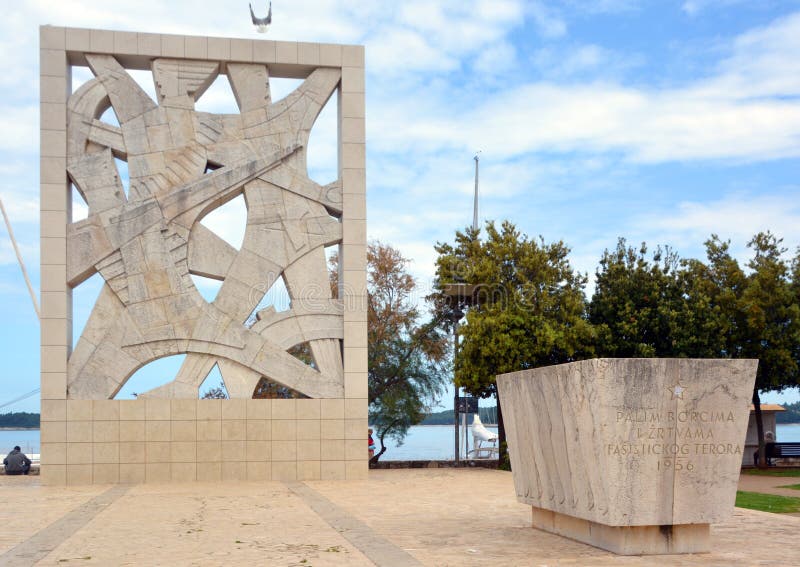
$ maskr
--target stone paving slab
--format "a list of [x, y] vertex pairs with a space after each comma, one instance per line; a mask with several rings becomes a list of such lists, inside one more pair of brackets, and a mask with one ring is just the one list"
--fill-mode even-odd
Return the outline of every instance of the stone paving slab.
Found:
[[2, 475], [0, 481], [0, 556], [95, 497], [109, 488], [98, 486], [74, 487], [42, 487], [38, 477], [26, 476], [8, 476]]
[[[623, 557], [531, 528], [530, 507], [516, 503], [511, 473], [480, 469], [372, 470], [367, 481], [338, 481], [141, 485], [126, 487], [95, 486], [83, 488], [42, 487], [34, 477], [17, 482], [0, 481], [0, 546], [0, 564], [9, 564], [15, 549], [46, 543], [50, 550], [36, 565], [221, 565], [332, 566], [403, 565], [456, 566], [483, 565], [652, 565], [675, 566], [736, 565], [800, 565], [800, 550], [796, 544], [800, 518], [737, 509], [732, 520], [712, 527], [712, 553], [680, 556]], [[770, 557], [759, 552], [769, 548]], [[12, 564], [31, 564], [17, 560]]]
[[136, 485], [114, 505], [97, 515], [85, 528], [66, 541], [41, 561], [41, 565], [64, 565], [66, 559], [91, 558], [79, 561], [79, 565], [282, 565], [365, 566], [373, 564], [280, 482], [265, 483], [153, 485]]
[[[421, 563], [432, 566], [449, 565], [641, 565], [685, 566], [716, 565], [800, 565], [800, 551], [795, 539], [800, 531], [800, 518], [737, 509], [732, 519], [725, 523], [712, 526], [712, 553], [676, 556], [622, 557], [584, 544], [531, 528], [531, 507], [516, 503], [511, 472], [468, 469], [436, 469], [395, 471], [372, 471], [367, 487], [327, 482], [308, 482], [314, 489], [391, 541], [415, 556]], [[763, 542], [769, 542], [770, 555], [766, 557], [759, 554]]]
[[62, 543], [68, 540], [104, 509], [110, 506], [130, 488], [125, 485], [116, 485], [74, 509], [54, 522], [23, 541], [10, 550], [3, 554], [1, 558], [4, 563], [29, 565], [38, 563]]

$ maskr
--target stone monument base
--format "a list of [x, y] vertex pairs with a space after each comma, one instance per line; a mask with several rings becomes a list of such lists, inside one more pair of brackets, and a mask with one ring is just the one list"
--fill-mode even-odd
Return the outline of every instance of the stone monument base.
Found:
[[659, 526], [610, 526], [544, 509], [532, 507], [532, 523], [535, 528], [572, 539], [622, 555], [648, 555], [710, 552], [710, 533], [709, 524], [683, 524]]

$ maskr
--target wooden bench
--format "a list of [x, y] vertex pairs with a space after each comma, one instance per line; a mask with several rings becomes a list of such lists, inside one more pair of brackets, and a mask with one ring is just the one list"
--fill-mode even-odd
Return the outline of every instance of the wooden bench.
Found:
[[[765, 446], [767, 463], [771, 465], [771, 459], [780, 458], [800, 458], [800, 442], [776, 442], [774, 443], [766, 443]], [[758, 451], [756, 451], [754, 457], [754, 463], [758, 465]]]

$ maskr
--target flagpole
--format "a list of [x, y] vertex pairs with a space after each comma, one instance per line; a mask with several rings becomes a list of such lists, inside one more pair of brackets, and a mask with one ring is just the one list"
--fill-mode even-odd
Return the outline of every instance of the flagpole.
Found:
[[40, 309], [32, 286], [28, 275], [19, 249], [15, 238], [9, 218], [1, 198], [0, 199], [0, 210], [4, 219], [10, 239], [12, 243], [15, 253], [31, 298], [38, 319], [41, 319]]
[[474, 195], [473, 225], [472, 226], [473, 230], [478, 230], [478, 208], [479, 186], [479, 157], [480, 151], [478, 151], [474, 157], [475, 165]]

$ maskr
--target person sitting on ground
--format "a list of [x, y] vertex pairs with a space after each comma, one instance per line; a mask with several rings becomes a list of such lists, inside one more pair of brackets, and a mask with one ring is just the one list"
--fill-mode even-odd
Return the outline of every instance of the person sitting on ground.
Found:
[[13, 450], [7, 455], [3, 462], [6, 475], [19, 475], [21, 474], [28, 475], [31, 465], [31, 461], [21, 450], [19, 446], [15, 446]]

